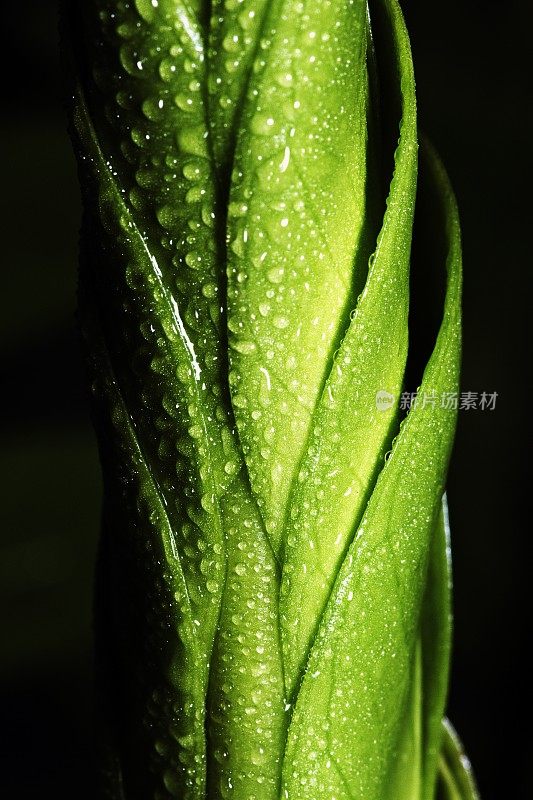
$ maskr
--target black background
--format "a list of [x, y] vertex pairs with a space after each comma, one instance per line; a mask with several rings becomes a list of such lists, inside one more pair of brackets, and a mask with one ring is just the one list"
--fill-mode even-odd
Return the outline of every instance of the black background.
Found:
[[[55, 2], [12, 3], [2, 13], [1, 235], [1, 309], [0, 522], [0, 737], [0, 796], [8, 798], [93, 798], [91, 619], [92, 570], [98, 529], [100, 482], [95, 444], [88, 414], [75, 319], [76, 260], [80, 205], [74, 161], [67, 136], [57, 44], [57, 14]], [[528, 326], [531, 216], [529, 202], [531, 130], [526, 94], [529, 72], [529, 3], [407, 0], [403, 3], [413, 44], [421, 123], [441, 152], [457, 194], [463, 224], [465, 269], [463, 390], [499, 392], [495, 412], [462, 412], [448, 486], [455, 562], [455, 649], [449, 713], [462, 736], [477, 773], [483, 799], [526, 798], [532, 752], [526, 643], [531, 628], [526, 611], [529, 565], [525, 552], [530, 493], [526, 486], [530, 405], [526, 344]]]

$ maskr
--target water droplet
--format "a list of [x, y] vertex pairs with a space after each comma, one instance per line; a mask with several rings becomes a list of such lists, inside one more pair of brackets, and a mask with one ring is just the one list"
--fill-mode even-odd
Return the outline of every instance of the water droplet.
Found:
[[243, 242], [240, 236], [237, 236], [231, 243], [230, 247], [231, 247], [232, 252], [242, 258], [244, 255], [244, 249]]
[[276, 76], [276, 80], [279, 85], [285, 88], [292, 86], [293, 82], [293, 75], [289, 72], [285, 71], [277, 74]]
[[265, 250], [258, 256], [254, 256], [252, 259], [252, 263], [255, 267], [259, 269], [265, 260], [268, 254]]
[[223, 39], [222, 46], [226, 52], [233, 53], [239, 51], [240, 47], [239, 40], [239, 36], [235, 34], [229, 34]]
[[239, 202], [233, 201], [228, 204], [228, 217], [238, 218], [244, 216], [248, 210], [248, 206], [243, 202]]
[[242, 12], [238, 16], [238, 22], [245, 31], [249, 30], [253, 26], [255, 17], [255, 10], [247, 10]]
[[244, 395], [234, 394], [232, 396], [232, 402], [234, 406], [238, 409], [246, 409], [248, 404], [247, 399]]
[[150, 23], [154, 20], [155, 10], [158, 6], [158, 0], [135, 0], [135, 6], [140, 15], [146, 22]]
[[233, 475], [237, 472], [238, 466], [237, 462], [235, 461], [227, 461], [224, 466], [224, 470], [227, 475]]
[[206, 226], [210, 228], [214, 227], [215, 215], [210, 204], [204, 203], [201, 209], [201, 217], [202, 221]]
[[222, 95], [219, 99], [218, 101], [221, 108], [225, 109], [229, 109], [232, 105], [233, 103], [232, 98], [226, 95]]
[[188, 432], [192, 439], [200, 439], [202, 435], [202, 427], [199, 425], [193, 425], [188, 428]]
[[194, 738], [192, 734], [188, 734], [177, 738], [178, 743], [183, 749], [188, 750], [193, 748], [194, 742]]
[[201, 498], [200, 502], [203, 509], [208, 513], [212, 513], [214, 509], [214, 497], [210, 494], [204, 494]]
[[164, 111], [164, 101], [160, 98], [147, 98], [142, 105], [142, 110], [147, 119], [151, 121], [157, 121], [162, 118]]
[[184, 177], [191, 181], [197, 181], [206, 177], [208, 170], [206, 162], [202, 159], [196, 159], [186, 163], [182, 170]]
[[284, 154], [281, 162], [279, 165], [279, 172], [284, 173], [287, 169], [290, 162], [290, 158], [291, 154], [290, 147], [286, 146], [284, 150]]
[[207, 283], [202, 286], [202, 295], [207, 298], [210, 299], [214, 298], [217, 294], [218, 288], [215, 283]]
[[270, 282], [274, 284], [278, 284], [282, 283], [284, 274], [284, 267], [274, 267], [267, 272], [267, 277]]
[[176, 222], [177, 218], [176, 211], [174, 207], [169, 205], [165, 205], [156, 210], [156, 215], [158, 220], [161, 226], [166, 229], [170, 229]]
[[117, 33], [121, 38], [128, 39], [134, 35], [136, 31], [136, 25], [126, 22], [125, 22], [118, 25], [116, 29]]
[[250, 125], [252, 132], [257, 135], [267, 135], [272, 134], [275, 123], [274, 119], [271, 115], [267, 115], [258, 113], [252, 118]]
[[194, 97], [186, 94], [180, 93], [175, 96], [174, 101], [177, 107], [183, 111], [191, 114], [194, 110]]
[[256, 351], [256, 347], [255, 343], [250, 341], [236, 340], [232, 340], [230, 343], [233, 349], [240, 353], [244, 355], [250, 355]]
[[235, 72], [239, 69], [240, 62], [238, 59], [228, 58], [224, 63], [224, 67], [226, 71], [230, 74]]
[[202, 125], [184, 129], [179, 132], [177, 136], [178, 145], [184, 152], [195, 155], [207, 158], [208, 156], [206, 137], [206, 132]]
[[171, 81], [176, 72], [176, 65], [174, 59], [168, 58], [163, 58], [159, 65], [159, 74], [163, 81], [167, 82]]
[[293, 356], [291, 356], [287, 359], [286, 364], [286, 369], [291, 370], [295, 369], [296, 365], [296, 358]]
[[137, 51], [134, 46], [129, 43], [126, 43], [120, 47], [119, 55], [121, 63], [125, 70], [131, 75], [137, 78], [143, 77], [143, 60], [140, 59]]
[[190, 251], [192, 252], [187, 253], [185, 257], [185, 261], [188, 266], [193, 269], [197, 269], [201, 268], [202, 262], [202, 256], [199, 252], [195, 251]]

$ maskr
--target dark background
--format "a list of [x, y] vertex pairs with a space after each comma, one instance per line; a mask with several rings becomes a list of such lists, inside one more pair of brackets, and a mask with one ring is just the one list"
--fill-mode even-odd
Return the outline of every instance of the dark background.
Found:
[[[93, 798], [91, 619], [92, 572], [98, 529], [100, 481], [95, 443], [89, 419], [75, 320], [76, 263], [80, 200], [63, 108], [55, 3], [35, 0], [3, 9], [2, 60], [1, 188], [2, 254], [0, 469], [0, 627], [0, 796], [8, 798]], [[443, 156], [457, 193], [464, 233], [465, 281], [464, 311], [465, 335], [463, 390], [499, 392], [495, 412], [462, 412], [449, 481], [449, 493], [455, 564], [455, 651], [449, 711], [475, 764], [483, 799], [526, 798], [532, 749], [527, 691], [530, 677], [524, 643], [530, 628], [525, 608], [529, 563], [524, 552], [530, 493], [525, 489], [529, 399], [525, 368], [530, 258], [526, 235], [531, 228], [527, 160], [533, 134], [527, 112], [529, 3], [404, 0], [413, 45], [421, 121]]]

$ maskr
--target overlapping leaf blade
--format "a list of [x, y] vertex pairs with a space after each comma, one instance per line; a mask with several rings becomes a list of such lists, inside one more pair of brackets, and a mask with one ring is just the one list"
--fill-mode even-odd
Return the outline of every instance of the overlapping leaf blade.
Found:
[[450, 545], [446, 503], [444, 499], [437, 521], [431, 545], [426, 591], [422, 608], [421, 633], [423, 662], [422, 681], [421, 731], [423, 754], [421, 799], [430, 800], [434, 797], [438, 763], [442, 740], [442, 722], [447, 698], [451, 644], [451, 600]]
[[[387, 462], [383, 458], [397, 427], [396, 407], [406, 362], [410, 246], [416, 185], [416, 130], [414, 84], [408, 39], [397, 0], [373, 0], [369, 10], [387, 30], [387, 51], [376, 80], [367, 5], [363, 0], [213, 0], [93, 0], [73, 5], [73, 26], [86, 44], [74, 57], [80, 77], [73, 114], [86, 204], [81, 283], [82, 315], [94, 384], [106, 489], [101, 566], [101, 637], [107, 652], [106, 698], [112, 708], [108, 794], [116, 800], [158, 798], [260, 800], [433, 800], [447, 682], [450, 639], [448, 542], [440, 504], [454, 425], [454, 413], [431, 403], [414, 406], [402, 425]], [[460, 249], [456, 209], [441, 167], [429, 157], [437, 224], [446, 231], [448, 280], [443, 323], [422, 383], [421, 395], [456, 391], [459, 353]], [[397, 107], [386, 118], [400, 134], [391, 176], [377, 175], [381, 137], [376, 104], [385, 60]], [[472, 800], [476, 795], [453, 738], [445, 732], [439, 786], [447, 800]], [[379, 237], [375, 229], [383, 181], [391, 186]]]
[[256, 71], [251, 76], [238, 139], [228, 211], [228, 318], [232, 400], [251, 483], [276, 551], [280, 549], [289, 492], [310, 425], [311, 415], [327, 372], [330, 357], [342, 334], [346, 315], [354, 303], [354, 263], [365, 220], [366, 172], [367, 76], [365, 62], [367, 36], [365, 3], [359, 0], [349, 3], [337, 1], [299, 3], [292, 0], [284, 3], [279, 14], [274, 2]]
[[480, 800], [469, 760], [455, 731], [447, 719], [443, 724], [443, 745], [439, 765], [440, 772], [439, 795], [439, 800]]
[[[95, 314], [101, 318], [102, 336], [130, 417], [114, 462], [120, 464], [134, 430], [141, 449], [144, 470], [152, 477], [170, 526], [172, 554], [163, 549], [158, 563], [164, 577], [183, 569], [196, 661], [172, 655], [172, 640], [181, 641], [184, 627], [178, 592], [166, 599], [170, 620], [149, 639], [161, 658], [146, 658], [135, 642], [144, 629], [138, 616], [123, 628], [122, 651], [140, 666], [134, 688], [124, 676], [122, 683], [124, 697], [130, 689], [138, 699], [119, 726], [124, 731], [131, 714], [133, 737], [126, 731], [119, 749], [128, 796], [163, 791], [189, 798], [205, 797], [205, 791], [224, 794], [233, 784], [245, 793], [240, 774], [255, 783], [258, 770], [271, 775], [257, 797], [273, 798], [279, 779], [277, 765], [285, 717], [277, 627], [276, 603], [278, 578], [269, 545], [249, 495], [246, 476], [234, 438], [227, 392], [219, 309], [214, 228], [214, 195], [209, 158], [201, 128], [202, 108], [189, 110], [183, 96], [168, 97], [178, 87], [172, 78], [177, 67], [198, 92], [196, 73], [202, 69], [201, 40], [185, 5], [165, 3], [158, 12], [143, 6], [141, 14], [150, 27], [141, 32], [135, 11], [122, 5], [118, 15], [104, 15], [98, 83], [111, 112], [94, 111], [100, 95], [93, 96], [93, 115], [100, 129], [96, 131], [81, 92], [77, 96], [74, 124], [84, 155], [84, 180], [97, 194], [87, 196], [86, 267], [82, 274], [88, 336], [96, 349], [96, 335], [89, 322]], [[121, 533], [134, 523], [125, 510], [106, 522], [107, 580], [117, 571], [124, 573], [125, 601], [135, 586], [156, 604], [150, 584], [156, 580], [137, 551], [122, 564]], [[127, 37], [127, 54], [138, 56], [139, 76], [117, 66], [110, 43], [117, 34]], [[181, 47], [162, 58], [160, 44], [167, 33], [173, 43], [181, 25]], [[249, 729], [249, 749], [223, 738], [228, 731]], [[109, 139], [129, 131], [138, 149], [108, 145]], [[253, 732], [261, 722], [275, 744], [259, 748]], [[206, 726], [206, 704], [215, 720], [221, 707], [226, 724]], [[195, 689], [193, 700], [181, 690], [190, 680]], [[117, 496], [116, 483], [107, 479], [107, 494]], [[261, 621], [262, 643], [249, 620]], [[195, 115], [200, 122], [188, 129], [183, 120]], [[204, 242], [193, 260], [190, 248], [198, 241]], [[254, 648], [243, 670], [243, 650]], [[167, 29], [174, 8], [176, 20], [170, 35]], [[209, 781], [206, 785], [206, 749], [209, 753]], [[136, 733], [136, 726], [144, 719], [141, 737]], [[162, 679], [168, 691], [163, 695], [158, 687]], [[107, 44], [110, 61], [101, 58]], [[167, 116], [165, 109], [170, 98], [173, 104]], [[224, 685], [230, 686], [229, 697], [224, 697]], [[129, 178], [136, 184], [126, 193]], [[255, 611], [249, 607], [255, 593]]]
[[209, 118], [214, 157], [220, 174], [222, 192], [226, 195], [243, 107], [249, 87], [252, 73], [260, 62], [261, 54], [268, 39], [275, 31], [274, 25], [282, 3], [278, 0], [246, 0], [229, 3], [225, 0], [212, 0], [208, 63]]
[[[393, 68], [394, 77], [402, 75], [400, 136], [386, 212], [364, 290], [358, 301], [349, 327], [337, 354], [312, 421], [312, 429], [290, 500], [290, 513], [285, 530], [284, 564], [280, 608], [282, 623], [285, 674], [289, 698], [293, 694], [306, 662], [310, 644], [344, 555], [371, 492], [395, 427], [397, 406], [392, 399], [398, 397], [402, 387], [407, 350], [407, 337], [410, 249], [416, 189], [417, 160], [416, 109], [413, 72], [407, 33], [399, 10], [393, 4], [390, 23], [397, 55]], [[381, 398], [387, 402], [384, 408], [378, 404]]]
[[[312, 648], [289, 731], [283, 779], [289, 795], [304, 800], [316, 794], [383, 800], [388, 797], [388, 781], [398, 746], [405, 704], [408, 700], [432, 530], [440, 502], [455, 425], [455, 414], [444, 408], [421, 403], [413, 407], [401, 427], [391, 455], [379, 477], [353, 541], [341, 567]], [[447, 206], [447, 288], [442, 325], [421, 384], [421, 396], [457, 391], [460, 350], [460, 303], [461, 281], [460, 241], [454, 209]], [[309, 729], [316, 731], [316, 739], [310, 736]]]
[[[203, 460], [204, 474], [189, 472], [190, 496], [185, 488], [180, 504], [170, 505], [173, 496], [172, 473], [163, 474], [164, 454], [159, 464], [147, 442], [151, 412], [131, 400], [131, 389], [122, 369], [115, 371], [117, 338], [109, 334], [109, 314], [115, 310], [115, 323], [124, 318], [112, 300], [115, 293], [130, 300], [126, 322], [131, 327], [133, 313], [138, 324], [149, 326], [160, 351], [152, 348], [155, 385], [151, 402], [160, 397], [160, 388], [166, 378], [176, 397], [174, 403], [182, 408], [197, 401], [190, 350], [183, 334], [182, 322], [161, 281], [159, 270], [121, 197], [99, 148], [80, 94], [75, 118], [88, 158], [88, 168], [99, 181], [100, 204], [109, 232], [96, 228], [102, 251], [86, 248], [81, 290], [84, 327], [96, 365], [95, 372], [105, 380], [101, 389], [97, 383], [99, 419], [105, 419], [101, 443], [109, 498], [105, 524], [113, 543], [103, 549], [110, 554], [102, 568], [110, 574], [124, 575], [108, 612], [129, 621], [120, 626], [122, 647], [120, 663], [126, 671], [129, 656], [138, 666], [133, 690], [134, 706], [144, 725], [130, 737], [126, 719], [121, 720], [121, 760], [125, 769], [125, 786], [137, 785], [150, 792], [147, 766], [163, 775], [171, 769], [173, 785], [179, 786], [185, 797], [202, 797], [205, 783], [205, 742], [199, 723], [204, 719], [209, 663], [221, 596], [224, 570], [222, 528], [219, 517], [201, 508], [199, 487], [209, 479], [208, 464]], [[129, 528], [143, 530], [149, 523], [157, 544], [147, 535], [145, 545], [160, 551], [154, 568], [150, 552], [143, 563], [142, 546], [134, 540], [128, 544], [123, 540]], [[140, 638], [150, 620], [154, 628], [148, 641], [159, 643], [148, 661]], [[192, 423], [180, 416], [165, 428], [179, 439]], [[133, 496], [130, 515], [126, 493], [140, 481], [138, 508]], [[180, 536], [204, 542], [203, 551], [192, 549]], [[185, 638], [194, 656], [184, 657], [177, 646]], [[113, 272], [114, 263], [132, 265], [127, 275]], [[167, 588], [182, 574], [184, 585], [169, 593]], [[202, 470], [201, 445], [196, 437], [196, 454], [198, 469]], [[129, 680], [125, 672], [119, 684], [126, 697]], [[174, 373], [162, 373], [158, 365], [175, 364]], [[163, 620], [157, 618], [158, 603], [167, 609]], [[191, 680], [192, 697], [186, 698], [187, 675]], [[110, 450], [109, 426], [118, 444]], [[150, 386], [144, 373], [144, 392], [150, 397]], [[183, 381], [175, 382], [176, 370], [181, 370]], [[138, 606], [132, 599], [132, 587], [136, 587]], [[146, 738], [153, 741], [146, 759]], [[146, 591], [146, 604], [140, 598], [144, 586]], [[200, 617], [203, 623], [200, 631], [195, 630]], [[116, 478], [123, 473], [122, 489]], [[135, 275], [134, 293], [129, 283]], [[126, 611], [130, 603], [137, 611]], [[105, 291], [105, 303], [98, 295]]]

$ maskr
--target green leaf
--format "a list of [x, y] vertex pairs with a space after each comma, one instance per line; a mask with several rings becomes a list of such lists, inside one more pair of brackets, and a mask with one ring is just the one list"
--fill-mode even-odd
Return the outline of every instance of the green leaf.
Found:
[[224, 524], [228, 542], [227, 578], [217, 636], [211, 665], [208, 739], [210, 748], [208, 796], [219, 798], [255, 798], [259, 800], [272, 800], [279, 797], [280, 776], [279, 763], [285, 742], [287, 719], [284, 698], [283, 679], [278, 624], [277, 601], [279, 586], [278, 569], [256, 505], [251, 496], [242, 475], [232, 486], [222, 503]]
[[354, 264], [365, 221], [367, 88], [366, 62], [366, 4], [360, 0], [349, 4], [336, 0], [301, 2], [289, 0], [276, 15], [274, 3], [259, 61], [252, 76], [240, 124], [228, 213], [228, 316], [232, 401], [251, 483], [276, 552], [280, 550], [288, 499], [311, 422], [312, 413], [354, 300]]
[[[289, 795], [303, 800], [318, 796], [363, 797], [367, 800], [394, 799], [388, 791], [388, 777], [395, 760], [408, 697], [427, 570], [429, 543], [441, 499], [455, 425], [455, 414], [444, 408], [420, 403], [412, 408], [400, 429], [391, 454], [378, 479], [363, 516], [338, 575], [312, 648], [290, 726], [284, 765], [284, 786]], [[447, 286], [442, 323], [432, 355], [425, 370], [420, 390], [421, 396], [457, 391], [460, 353], [460, 308], [461, 274], [460, 242], [455, 206], [445, 187], [441, 204], [434, 210], [444, 215], [448, 249], [446, 261]], [[440, 166], [436, 165], [432, 172], [443, 186]]]
[[[206, 68], [202, 30], [188, 4], [177, 0], [161, 0], [157, 3], [119, 3], [108, 0], [94, 0], [82, 5], [85, 50], [76, 55], [90, 122], [105, 162], [133, 224], [145, 242], [148, 255], [160, 271], [157, 282], [164, 286], [171, 303], [178, 304], [193, 364], [203, 404], [209, 411], [206, 424], [213, 436], [220, 423], [230, 425], [228, 414], [225, 343], [220, 307], [224, 284], [219, 266], [224, 247], [214, 231], [217, 213], [214, 170], [210, 153], [205, 96]], [[118, 260], [114, 270], [123, 266]]]
[[447, 692], [451, 635], [449, 532], [446, 501], [444, 497], [431, 539], [428, 568], [420, 629], [410, 681], [410, 693], [405, 710], [393, 767], [387, 789], [388, 795], [395, 800], [433, 800], [442, 738], [442, 721]]
[[417, 800], [421, 797], [422, 775], [422, 704], [423, 700], [422, 667], [422, 650], [420, 637], [417, 642], [415, 654], [411, 670], [409, 694], [404, 710], [397, 746], [392, 765], [388, 778], [385, 796], [399, 800]]
[[431, 543], [426, 591], [422, 609], [421, 632], [423, 647], [423, 733], [424, 745], [423, 790], [421, 796], [423, 800], [432, 800], [435, 794], [435, 786], [442, 735], [442, 723], [447, 695], [451, 646], [451, 585], [450, 538], [446, 499], [444, 497]]
[[[448, 800], [476, 798], [456, 741], [441, 725], [446, 697], [451, 636], [449, 542], [441, 504], [456, 415], [436, 401], [444, 392], [457, 392], [460, 349], [460, 241], [457, 212], [443, 169], [427, 145], [422, 146], [421, 183], [431, 189], [417, 194], [417, 137], [414, 81], [408, 37], [397, 0], [242, 0], [91, 0], [70, 5], [71, 62], [77, 73], [72, 117], [85, 205], [81, 250], [80, 309], [99, 437], [105, 488], [97, 602], [99, 685], [104, 721], [104, 792], [114, 800], [223, 800], [434, 800], [437, 769], [440, 793]], [[399, 425], [398, 403], [414, 331], [408, 331], [409, 278], [415, 197], [429, 209], [430, 269], [448, 268], [442, 324], [420, 386], [421, 400]]]
[[[104, 350], [107, 358], [95, 368], [97, 376], [113, 369], [113, 385], [121, 397], [122, 418], [118, 401], [108, 392], [97, 408], [101, 419], [110, 405], [118, 444], [105, 458], [106, 495], [123, 501], [106, 506], [102, 568], [108, 576], [125, 575], [103, 605], [121, 615], [123, 604], [138, 598], [110, 649], [124, 669], [108, 693], [121, 708], [114, 736], [126, 795], [139, 791], [143, 797], [162, 791], [185, 798], [202, 798], [207, 790], [223, 797], [233, 788], [247, 797], [253, 785], [258, 800], [274, 797], [280, 781], [278, 765], [285, 735], [286, 720], [277, 620], [278, 571], [249, 489], [234, 435], [220, 349], [222, 345], [214, 293], [206, 291], [205, 272], [215, 268], [212, 225], [201, 217], [211, 190], [207, 171], [201, 191], [191, 199], [173, 171], [170, 175], [172, 202], [185, 204], [190, 238], [204, 237], [207, 253], [201, 265], [185, 263], [190, 274], [183, 283], [172, 276], [189, 241], [168, 239], [166, 233], [181, 222], [148, 216], [137, 202], [137, 194], [120, 192], [119, 169], [124, 167], [119, 154], [103, 155], [108, 133], [106, 121], [93, 114], [102, 127], [98, 136], [82, 92], [77, 90], [74, 126], [84, 158], [81, 170], [87, 187], [82, 302], [86, 335], [92, 351]], [[165, 126], [143, 121], [138, 113], [144, 91], [133, 80], [130, 94], [138, 99], [126, 119], [110, 117], [124, 131], [135, 117], [145, 137], [159, 136], [158, 149], [171, 152], [172, 170], [199, 162], [175, 157], [175, 138]], [[142, 513], [147, 513], [159, 538], [157, 569], [134, 548], [130, 554], [122, 543], [130, 528], [142, 530]], [[138, 473], [150, 475], [155, 495], [129, 514], [122, 486], [135, 496]], [[147, 208], [158, 202], [158, 191], [166, 192], [155, 179], [139, 192]], [[163, 589], [182, 574], [188, 614], [182, 609], [183, 595]], [[196, 659], [184, 655], [181, 643], [187, 623]], [[155, 149], [136, 153], [142, 169], [153, 162]], [[149, 56], [141, 62], [148, 71], [154, 42], [159, 42], [157, 30], [153, 39], [142, 43]], [[137, 445], [140, 464], [127, 470], [127, 454]], [[164, 91], [153, 68], [148, 92]], [[129, 84], [119, 68], [107, 78], [112, 83]], [[159, 624], [156, 612], [158, 595], [168, 615]], [[127, 660], [139, 666], [132, 681], [127, 678]], [[102, 452], [107, 453], [107, 425], [101, 435]], [[117, 465], [123, 465], [124, 475], [117, 489]], [[157, 516], [164, 509], [166, 524]]]
[[[112, 797], [130, 796], [133, 791], [154, 792], [150, 772], [159, 772], [163, 785], [183, 790], [183, 797], [203, 796], [202, 787], [205, 781], [205, 741], [197, 720], [203, 719], [207, 674], [207, 662], [197, 630], [195, 609], [190, 595], [161, 493], [151, 473], [115, 378], [97, 322], [90, 318], [85, 320], [85, 332], [91, 336], [91, 370], [99, 417], [99, 431], [106, 444], [101, 450], [108, 495], [104, 517], [108, 535], [103, 538], [100, 556], [100, 570], [113, 576], [113, 583], [107, 584], [105, 603], [98, 616], [100, 644], [109, 629], [105, 657], [111, 664], [110, 675], [103, 681], [105, 694], [120, 715], [114, 730], [108, 730], [113, 761], [105, 780]], [[139, 726], [138, 718], [144, 719], [144, 726]]]
[[443, 721], [443, 742], [439, 766], [440, 778], [439, 785], [438, 800], [480, 800], [469, 760], [455, 731], [447, 719]]
[[[209, 421], [210, 407], [204, 408], [205, 393], [194, 375], [199, 366], [175, 299], [163, 279], [162, 271], [135, 223], [117, 188], [100, 148], [83, 99], [79, 93], [75, 115], [75, 123], [90, 159], [88, 169], [98, 181], [98, 206], [107, 230], [97, 230], [104, 247], [100, 253], [86, 249], [86, 269], [81, 276], [82, 305], [88, 296], [86, 317], [90, 318], [95, 305], [116, 379], [128, 401], [129, 414], [170, 518], [179, 543], [189, 592], [205, 622], [203, 627], [205, 658], [207, 662], [217, 619], [222, 582], [224, 538], [216, 499], [231, 479], [220, 465], [220, 454], [211, 443], [225, 440], [223, 425]], [[194, 535], [194, 539], [205, 537], [203, 565], [197, 550], [191, 555], [186, 540]], [[142, 388], [139, 386], [141, 375], [131, 374], [128, 361], [137, 358], [139, 372], [142, 366]], [[122, 261], [127, 264], [117, 273], [112, 267]], [[204, 590], [210, 580], [216, 588], [213, 592]], [[213, 456], [219, 459], [218, 469], [212, 464]], [[130, 302], [120, 305], [117, 296]], [[154, 429], [159, 434], [154, 442]], [[128, 337], [123, 335], [128, 325]]]
[[[108, 230], [97, 229], [102, 251], [86, 246], [81, 285], [81, 305], [86, 336], [95, 365], [98, 419], [103, 420], [100, 438], [107, 498], [101, 570], [116, 577], [105, 607], [117, 620], [111, 653], [115, 655], [114, 671], [120, 673], [113, 682], [114, 702], [122, 709], [117, 735], [125, 788], [138, 785], [150, 792], [154, 773], [163, 782], [180, 788], [186, 798], [202, 797], [205, 780], [205, 741], [199, 721], [204, 720], [210, 658], [219, 614], [225, 571], [224, 541], [218, 508], [205, 500], [215, 495], [215, 481], [203, 426], [198, 437], [189, 433], [198, 418], [192, 411], [199, 400], [191, 348], [176, 304], [163, 282], [162, 275], [121, 196], [101, 152], [82, 97], [78, 94], [74, 120], [87, 156], [87, 180], [98, 181], [97, 203]], [[137, 395], [128, 372], [128, 349], [135, 345], [132, 357], [144, 366], [142, 396]], [[144, 339], [151, 344], [149, 360], [131, 330], [133, 317]], [[177, 482], [180, 455], [183, 462], [190, 459], [195, 468], [187, 471], [187, 482]], [[130, 680], [128, 662], [139, 666]], [[117, 306], [116, 294], [130, 302]], [[125, 342], [119, 340], [123, 330], [130, 330]], [[136, 538], [128, 542], [129, 530], [138, 532]], [[138, 719], [147, 720], [139, 733]], [[91, 229], [86, 227], [84, 237], [91, 237]], [[153, 429], [160, 431], [154, 444]], [[117, 273], [117, 264], [127, 268]]]
[[292, 697], [306, 662], [310, 645], [348, 545], [360, 520], [396, 425], [396, 404], [378, 408], [377, 399], [385, 392], [391, 398], [397, 398], [401, 390], [407, 353], [407, 332], [410, 250], [416, 188], [417, 159], [416, 110], [413, 72], [407, 33], [397, 6], [391, 4], [390, 9], [396, 55], [393, 73], [402, 76], [400, 136], [386, 212], [364, 290], [359, 299], [346, 334], [336, 356], [312, 420], [307, 449], [302, 459], [290, 499], [291, 512], [285, 527], [285, 556], [280, 603], [283, 638], [285, 674], [288, 696]]
[[248, 90], [252, 73], [260, 66], [262, 53], [267, 47], [268, 37], [274, 35], [275, 30], [272, 26], [279, 12], [280, 0], [213, 0], [212, 4], [208, 59], [209, 116], [214, 155], [224, 188], [228, 184], [242, 111]]

